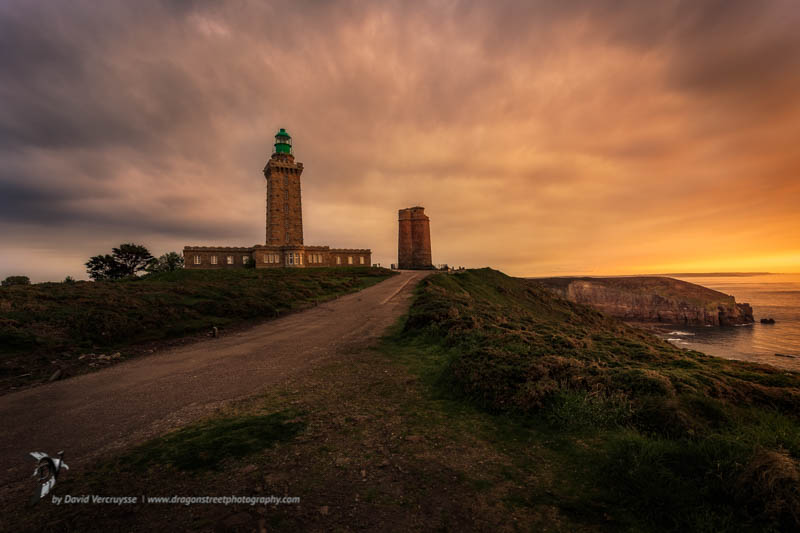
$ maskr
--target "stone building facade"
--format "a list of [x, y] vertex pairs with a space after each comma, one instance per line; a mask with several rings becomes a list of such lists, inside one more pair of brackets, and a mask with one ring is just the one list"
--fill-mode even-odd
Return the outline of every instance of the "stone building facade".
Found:
[[220, 247], [188, 246], [184, 248], [185, 268], [199, 269], [241, 268], [253, 263], [258, 268], [289, 268], [363, 266], [371, 266], [371, 249], [341, 249], [324, 246], [305, 246], [303, 240], [302, 208], [300, 180], [304, 164], [295, 161], [290, 135], [282, 127], [275, 137], [274, 151], [263, 171], [267, 183], [266, 204], [266, 244], [249, 247]]
[[416, 206], [399, 210], [398, 262], [398, 269], [434, 269], [432, 261], [429, 217], [424, 214], [424, 207]]

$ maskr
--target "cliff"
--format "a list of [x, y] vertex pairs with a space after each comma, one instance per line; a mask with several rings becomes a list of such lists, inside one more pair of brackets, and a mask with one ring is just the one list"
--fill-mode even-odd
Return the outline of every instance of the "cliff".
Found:
[[736, 303], [734, 297], [702, 286], [666, 277], [631, 277], [597, 278], [550, 278], [530, 280], [541, 284], [557, 294], [573, 302], [589, 305], [611, 316], [630, 321], [675, 323], [680, 324], [721, 326], [752, 323], [754, 319], [751, 305], [744, 303]]

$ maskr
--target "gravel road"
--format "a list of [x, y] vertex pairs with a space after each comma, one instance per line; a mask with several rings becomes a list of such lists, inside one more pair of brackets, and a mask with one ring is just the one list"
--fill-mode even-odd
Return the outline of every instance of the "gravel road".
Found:
[[63, 450], [69, 468], [76, 472], [97, 456], [115, 451], [185, 424], [231, 401], [252, 396], [285, 379], [333, 357], [346, 357], [352, 350], [372, 343], [407, 310], [413, 288], [428, 273], [407, 271], [355, 294], [347, 295], [316, 307], [225, 336], [167, 350], [119, 364], [100, 371], [2, 396], [0, 403], [0, 485], [8, 489], [20, 483], [35, 484], [30, 477], [36, 462], [27, 453], [37, 451], [53, 454]]

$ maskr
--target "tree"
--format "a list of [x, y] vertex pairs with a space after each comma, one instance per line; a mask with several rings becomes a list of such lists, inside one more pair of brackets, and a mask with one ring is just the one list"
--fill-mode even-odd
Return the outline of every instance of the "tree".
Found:
[[134, 275], [144, 269], [153, 257], [148, 250], [144, 246], [131, 243], [128, 243], [112, 249], [112, 255], [119, 265], [125, 277]]
[[27, 285], [31, 284], [30, 283], [30, 279], [26, 276], [9, 276], [1, 282], [2, 286]]
[[158, 259], [154, 258], [150, 260], [146, 268], [147, 271], [152, 273], [159, 272], [171, 272], [184, 267], [184, 258], [178, 253], [173, 251], [162, 255]]
[[112, 280], [121, 278], [123, 275], [120, 266], [111, 254], [92, 256], [86, 264], [88, 276], [96, 281]]
[[144, 246], [131, 243], [127, 243], [112, 249], [112, 254], [92, 256], [86, 264], [87, 272], [92, 279], [97, 281], [106, 280], [114, 280], [136, 275], [140, 271], [144, 270], [146, 266], [153, 258], [149, 251]]

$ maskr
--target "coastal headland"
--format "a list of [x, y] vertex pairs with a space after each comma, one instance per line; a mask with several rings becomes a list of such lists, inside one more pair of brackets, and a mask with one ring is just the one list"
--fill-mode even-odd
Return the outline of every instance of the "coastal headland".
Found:
[[699, 285], [664, 276], [628, 276], [622, 277], [568, 277], [538, 278], [531, 281], [540, 284], [569, 301], [590, 306], [612, 317], [634, 322], [724, 326], [754, 323], [752, 307], [746, 303], [737, 303], [734, 297]]

